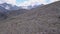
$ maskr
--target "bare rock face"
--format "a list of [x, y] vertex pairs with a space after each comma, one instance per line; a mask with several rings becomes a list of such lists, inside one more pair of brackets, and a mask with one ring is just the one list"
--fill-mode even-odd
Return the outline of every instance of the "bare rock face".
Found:
[[51, 4], [43, 6], [39, 8], [40, 7], [33, 9], [35, 10], [32, 10], [22, 15], [21, 15], [14, 17], [13, 17], [2, 22], [1, 21], [0, 28], [0, 34], [60, 34], [60, 1], [56, 2], [55, 2]]

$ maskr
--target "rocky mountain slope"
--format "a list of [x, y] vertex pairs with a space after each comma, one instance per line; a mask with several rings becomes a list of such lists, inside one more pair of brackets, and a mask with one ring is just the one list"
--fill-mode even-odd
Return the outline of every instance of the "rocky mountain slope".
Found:
[[[3, 10], [0, 11], [0, 20], [2, 20], [3, 19], [4, 20], [13, 17], [13, 16], [17, 16], [29, 12], [29, 10], [26, 10], [26, 9], [11, 10], [11, 11], [8, 10], [7, 11], [3, 9]], [[5, 12], [6, 11], [6, 12]], [[3, 18], [2, 17], [3, 17]], [[2, 18], [2, 19], [1, 18]]]
[[7, 13], [9, 11], [4, 8], [0, 6], [0, 20], [3, 19], [7, 18]]
[[15, 17], [15, 16], [2, 22], [1, 21], [0, 28], [0, 34], [60, 34], [60, 1], [58, 1], [53, 3], [40, 7], [41, 8], [38, 7], [28, 12], [21, 15]]
[[[19, 9], [17, 6], [12, 6], [12, 5], [6, 3], [0, 4], [0, 20], [2, 20], [3, 19], [4, 20], [6, 18], [22, 14], [28, 11], [27, 9], [22, 9], [22, 8]], [[9, 10], [4, 7], [7, 7], [8, 6], [10, 8]], [[11, 10], [11, 9], [13, 9]], [[17, 7], [17, 8], [16, 7]], [[18, 9], [17, 8], [18, 8]]]
[[12, 10], [8, 12], [8, 17], [16, 16], [29, 12], [29, 10], [25, 9], [20, 9], [16, 10]]

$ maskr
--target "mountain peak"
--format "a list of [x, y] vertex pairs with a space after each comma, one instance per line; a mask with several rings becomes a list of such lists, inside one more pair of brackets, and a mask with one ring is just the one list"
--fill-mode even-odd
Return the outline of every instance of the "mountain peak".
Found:
[[1, 6], [8, 10], [15, 10], [19, 9], [19, 7], [11, 4], [5, 3], [4, 3], [0, 4], [0, 6]]

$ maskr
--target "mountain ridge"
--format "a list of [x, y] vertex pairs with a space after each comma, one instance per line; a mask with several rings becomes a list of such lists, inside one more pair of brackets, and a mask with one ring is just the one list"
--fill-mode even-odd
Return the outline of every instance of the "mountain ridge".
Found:
[[3, 7], [8, 10], [16, 10], [20, 9], [18, 6], [9, 4], [7, 3], [4, 3], [0, 4], [1, 7]]
[[[15, 17], [15, 16], [11, 18], [6, 20], [7, 21], [2, 22], [1, 26], [0, 24], [1, 29], [0, 27], [1, 31], [0, 29], [1, 33], [0, 34], [60, 34], [60, 17], [59, 19], [60, 15], [60, 1], [56, 2], [55, 2], [51, 4], [40, 7], [34, 9], [29, 11], [30, 12], [24, 13], [26, 14], [19, 15]], [[2, 30], [3, 30], [3, 31], [2, 32]]]

